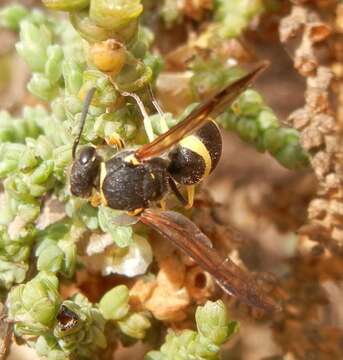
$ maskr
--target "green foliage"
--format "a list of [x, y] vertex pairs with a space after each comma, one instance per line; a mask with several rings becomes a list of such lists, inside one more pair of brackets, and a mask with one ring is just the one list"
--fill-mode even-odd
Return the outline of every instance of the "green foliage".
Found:
[[131, 311], [128, 303], [129, 299], [129, 292], [127, 287], [123, 285], [114, 288], [105, 294], [100, 301], [99, 307], [105, 319], [115, 322], [123, 334], [135, 339], [144, 339], [146, 332], [151, 326], [149, 315], [145, 312], [135, 312]]
[[42, 272], [30, 281], [25, 284], [20, 285], [11, 289], [8, 298], [7, 303], [9, 310], [9, 319], [15, 321], [15, 333], [19, 336], [36, 336], [43, 335], [50, 329], [54, 322], [61, 300], [58, 290], [58, 278], [51, 274]]
[[213, 360], [219, 359], [219, 354], [220, 346], [237, 332], [238, 328], [238, 323], [234, 321], [230, 321], [223, 302], [220, 300], [216, 302], [209, 301], [202, 307], [198, 307], [196, 313], [197, 331], [185, 330], [178, 334], [170, 330], [166, 337], [166, 340], [159, 351], [154, 351], [150, 352], [145, 356], [145, 360], [171, 360], [173, 359], [188, 360], [192, 359]]
[[216, 31], [220, 37], [227, 38], [233, 38], [238, 37], [247, 26], [254, 17], [260, 14], [264, 11], [264, 5], [263, 0], [250, 0], [246, 1], [238, 0], [233, 0], [229, 1], [223, 0], [215, 0], [214, 18], [217, 22]]
[[296, 130], [281, 127], [273, 111], [265, 105], [263, 100], [259, 94], [253, 90], [248, 90], [241, 95], [233, 105], [232, 108], [217, 118], [219, 124], [228, 130], [237, 132], [241, 139], [255, 146], [257, 150], [262, 152], [267, 151], [282, 165], [287, 168], [294, 170], [301, 169], [307, 167], [309, 163], [308, 156], [300, 144], [299, 134]]

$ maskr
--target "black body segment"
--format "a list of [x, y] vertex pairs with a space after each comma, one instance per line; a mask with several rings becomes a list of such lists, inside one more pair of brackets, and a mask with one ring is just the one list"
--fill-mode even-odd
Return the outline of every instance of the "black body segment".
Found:
[[168, 170], [172, 177], [177, 183], [185, 185], [191, 185], [199, 182], [203, 177], [205, 173], [206, 165], [204, 159], [198, 154], [187, 148], [180, 146], [178, 146], [168, 154], [171, 161]]
[[214, 121], [210, 121], [207, 123], [197, 131], [195, 135], [202, 141], [209, 153], [211, 158], [211, 168], [210, 173], [214, 170], [218, 164], [221, 157], [222, 151], [222, 139], [220, 131], [218, 126]]
[[101, 191], [109, 207], [119, 210], [133, 211], [139, 209], [143, 209], [148, 207], [150, 202], [160, 200], [167, 191], [168, 187], [168, 177], [166, 167], [166, 162], [160, 158], [156, 158], [152, 159], [148, 162], [143, 163], [131, 161], [134, 151], [124, 151], [117, 154], [105, 163], [105, 175], [101, 176], [102, 180], [101, 185]]
[[222, 140], [220, 132], [217, 126], [213, 121], [209, 121], [192, 135], [185, 138], [169, 154], [170, 164], [168, 168], [168, 171], [174, 180], [183, 185], [192, 185], [199, 182], [213, 171], [219, 162], [222, 150]]

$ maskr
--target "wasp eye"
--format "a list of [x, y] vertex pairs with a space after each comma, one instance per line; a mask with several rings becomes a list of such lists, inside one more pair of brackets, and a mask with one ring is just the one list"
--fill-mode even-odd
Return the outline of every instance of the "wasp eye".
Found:
[[91, 147], [85, 147], [81, 152], [79, 158], [80, 163], [84, 165], [94, 160], [95, 152], [95, 148]]

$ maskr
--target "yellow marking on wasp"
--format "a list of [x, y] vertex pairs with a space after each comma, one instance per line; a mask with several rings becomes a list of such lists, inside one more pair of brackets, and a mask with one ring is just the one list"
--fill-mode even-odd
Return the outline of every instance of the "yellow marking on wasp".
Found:
[[125, 146], [125, 144], [123, 140], [120, 136], [120, 135], [115, 132], [105, 139], [108, 145], [113, 146], [113, 145], [117, 147], [118, 150], [120, 150], [124, 148]]
[[138, 159], [136, 158], [134, 154], [132, 154], [128, 155], [128, 156], [124, 158], [124, 161], [132, 164], [133, 165], [139, 165], [140, 163]]
[[103, 200], [101, 196], [98, 192], [94, 191], [90, 199], [91, 205], [94, 207], [96, 207], [100, 206], [103, 202]]
[[187, 137], [180, 141], [180, 145], [196, 153], [204, 160], [205, 164], [205, 171], [202, 177], [203, 178], [209, 175], [212, 167], [212, 160], [210, 156], [210, 154], [206, 147], [198, 137], [194, 135], [191, 135]]
[[137, 209], [136, 209], [132, 211], [128, 211], [127, 214], [130, 216], [135, 216], [141, 213], [142, 211], [143, 213], [144, 208], [139, 208]]
[[107, 201], [103, 192], [103, 183], [107, 173], [105, 162], [101, 162], [100, 173], [100, 195], [102, 203], [105, 206], [107, 206]]
[[190, 186], [186, 186], [188, 201], [188, 202], [185, 207], [187, 209], [189, 209], [193, 207], [194, 201], [195, 189], [195, 185], [188, 185]]

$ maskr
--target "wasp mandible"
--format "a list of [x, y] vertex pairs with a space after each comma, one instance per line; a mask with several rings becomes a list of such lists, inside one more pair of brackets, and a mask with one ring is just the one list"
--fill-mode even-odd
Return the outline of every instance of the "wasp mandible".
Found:
[[[197, 107], [181, 122], [149, 143], [137, 149], [123, 149], [106, 161], [102, 160], [95, 147], [86, 146], [76, 155], [76, 151], [81, 135], [94, 88], [87, 95], [82, 116], [80, 130], [73, 147], [73, 155], [74, 161], [71, 169], [70, 180], [71, 193], [77, 197], [89, 198], [94, 190], [98, 193], [102, 205], [119, 210], [124, 210], [133, 223], [139, 221], [151, 227], [196, 261], [203, 269], [212, 275], [223, 290], [250, 305], [269, 310], [276, 309], [274, 301], [261, 293], [249, 276], [229, 259], [224, 257], [213, 248], [210, 239], [191, 221], [180, 213], [157, 209], [154, 205], [164, 197], [171, 190], [184, 205], [192, 206], [194, 185], [212, 172], [218, 163], [221, 155], [222, 142], [219, 129], [212, 119], [225, 110], [255, 79], [267, 67], [264, 62], [254, 70], [231, 84]], [[178, 189], [177, 184], [186, 185], [188, 189], [188, 200], [185, 199]]]

